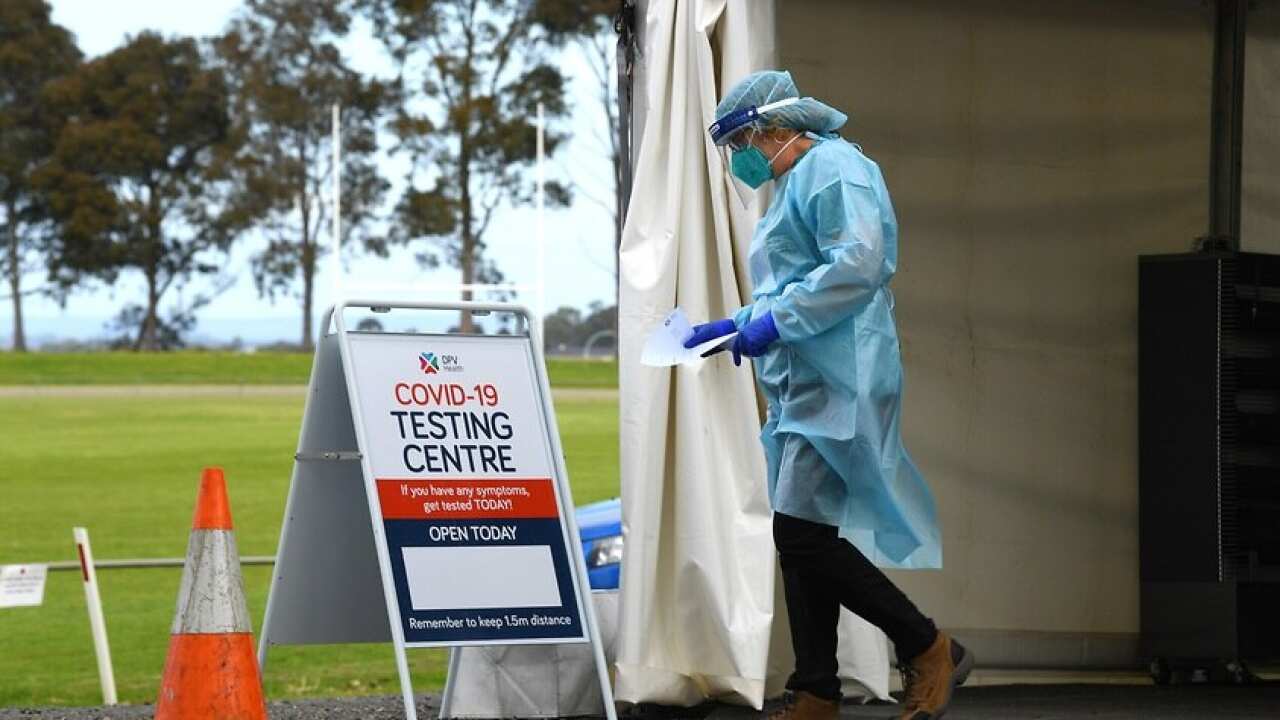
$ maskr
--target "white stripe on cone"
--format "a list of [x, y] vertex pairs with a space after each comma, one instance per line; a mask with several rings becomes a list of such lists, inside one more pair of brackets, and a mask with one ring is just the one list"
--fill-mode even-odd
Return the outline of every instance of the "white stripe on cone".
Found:
[[199, 529], [191, 531], [175, 617], [171, 630], [172, 634], [195, 633], [237, 633], [252, 632], [245, 596], [234, 531]]

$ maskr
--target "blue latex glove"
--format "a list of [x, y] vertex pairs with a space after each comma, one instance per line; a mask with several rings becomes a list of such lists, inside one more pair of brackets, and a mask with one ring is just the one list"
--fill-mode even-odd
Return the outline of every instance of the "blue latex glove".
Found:
[[733, 356], [735, 365], [740, 365], [742, 356], [757, 357], [764, 354], [768, 347], [780, 337], [771, 311], [747, 323], [733, 340], [732, 347]]
[[[738, 330], [733, 319], [726, 318], [712, 322], [694, 326], [692, 336], [684, 342], [684, 348], [690, 349], [717, 338], [732, 334]], [[703, 358], [727, 347], [718, 347], [703, 354]]]

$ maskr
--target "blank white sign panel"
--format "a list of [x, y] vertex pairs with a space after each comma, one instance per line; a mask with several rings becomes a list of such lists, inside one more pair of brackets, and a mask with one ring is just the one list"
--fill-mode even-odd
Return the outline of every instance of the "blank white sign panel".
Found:
[[416, 610], [475, 609], [525, 607], [559, 607], [563, 603], [556, 579], [551, 549], [545, 546], [462, 547], [403, 547], [402, 551], [412, 606]]

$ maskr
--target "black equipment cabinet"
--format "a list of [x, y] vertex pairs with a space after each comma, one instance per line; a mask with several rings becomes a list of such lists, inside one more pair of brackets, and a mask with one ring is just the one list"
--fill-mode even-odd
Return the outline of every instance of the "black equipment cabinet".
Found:
[[1242, 683], [1251, 677], [1244, 661], [1265, 662], [1280, 658], [1280, 257], [1246, 252], [1144, 256], [1139, 259], [1139, 519], [1142, 642], [1156, 682], [1166, 682], [1187, 670], [1225, 672], [1226, 678]]

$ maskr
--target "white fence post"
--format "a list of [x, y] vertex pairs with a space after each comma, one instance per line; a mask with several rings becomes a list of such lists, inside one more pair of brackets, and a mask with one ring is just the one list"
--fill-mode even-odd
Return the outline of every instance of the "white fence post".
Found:
[[108, 640], [90, 544], [87, 530], [82, 527], [75, 527], [73, 532], [81, 566], [90, 623], [96, 654], [104, 705], [117, 705], [117, 694]]

